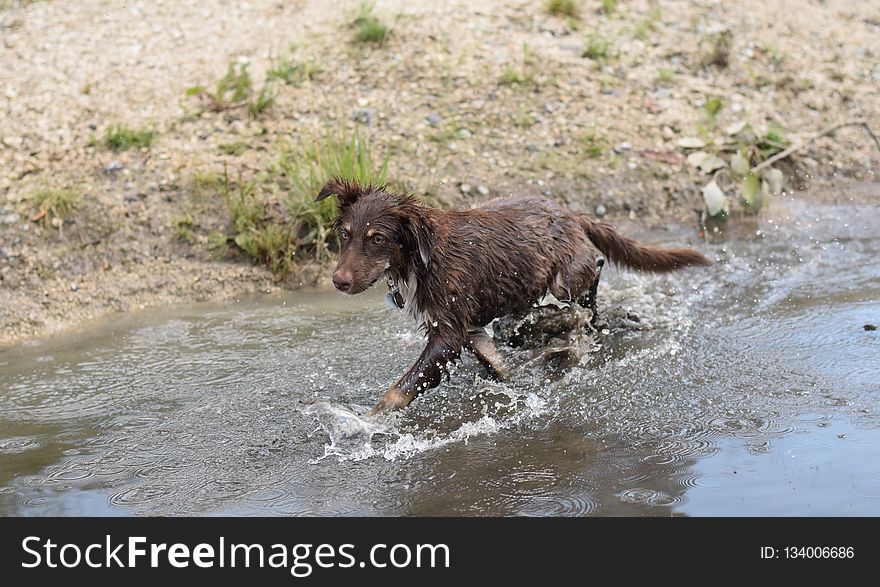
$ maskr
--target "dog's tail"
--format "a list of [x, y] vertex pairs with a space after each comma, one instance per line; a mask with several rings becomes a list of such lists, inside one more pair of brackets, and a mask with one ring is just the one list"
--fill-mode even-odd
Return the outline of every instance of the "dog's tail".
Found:
[[582, 221], [585, 231], [592, 242], [613, 262], [634, 269], [655, 272], [666, 272], [692, 266], [703, 266], [710, 265], [711, 261], [702, 254], [694, 250], [685, 248], [662, 248], [641, 244], [616, 232], [612, 226], [604, 222], [600, 222], [584, 217]]

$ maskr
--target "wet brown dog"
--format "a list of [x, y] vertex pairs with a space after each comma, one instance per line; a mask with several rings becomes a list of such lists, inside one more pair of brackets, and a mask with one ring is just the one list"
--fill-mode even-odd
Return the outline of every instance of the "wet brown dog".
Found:
[[610, 225], [579, 215], [552, 201], [536, 198], [495, 199], [473, 210], [442, 210], [424, 206], [411, 196], [394, 194], [381, 187], [365, 186], [336, 177], [321, 190], [316, 201], [336, 194], [340, 211], [336, 223], [341, 245], [339, 261], [332, 280], [337, 289], [351, 295], [363, 292], [384, 276], [389, 280], [389, 302], [408, 311], [427, 332], [427, 344], [418, 360], [384, 395], [372, 412], [405, 407], [420, 393], [439, 384], [448, 364], [458, 359], [463, 348], [472, 351], [492, 377], [503, 378], [505, 370], [500, 357], [484, 327], [499, 316], [525, 311], [549, 292], [562, 302], [575, 302], [595, 310], [596, 287], [605, 256], [617, 264], [644, 271], [662, 272], [711, 263], [702, 254], [690, 249], [663, 249], [641, 244], [618, 234]]

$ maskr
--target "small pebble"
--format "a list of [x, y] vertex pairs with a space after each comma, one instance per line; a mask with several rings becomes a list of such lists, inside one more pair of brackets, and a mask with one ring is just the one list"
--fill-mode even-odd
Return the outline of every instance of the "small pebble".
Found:
[[478, 185], [477, 188], [478, 193], [483, 196], [487, 196], [489, 193], [489, 188], [483, 185]]
[[71, 282], [70, 285], [70, 289], [75, 292], [76, 291], [78, 291], [79, 287], [77, 283], [75, 282]]
[[118, 171], [124, 169], [125, 165], [120, 161], [114, 160], [107, 164], [104, 169], [105, 173], [113, 173]]
[[600, 204], [596, 206], [595, 211], [595, 215], [600, 218], [605, 216], [607, 213], [606, 207], [602, 204]]
[[471, 185], [470, 185], [466, 183], [462, 183], [460, 187], [460, 191], [464, 194], [466, 194], [470, 193], [472, 189]]
[[371, 108], [367, 108], [353, 111], [352, 119], [356, 122], [371, 126], [376, 116], [376, 110]]
[[877, 325], [873, 324], [865, 324], [863, 327], [865, 331], [876, 331], [877, 329]]

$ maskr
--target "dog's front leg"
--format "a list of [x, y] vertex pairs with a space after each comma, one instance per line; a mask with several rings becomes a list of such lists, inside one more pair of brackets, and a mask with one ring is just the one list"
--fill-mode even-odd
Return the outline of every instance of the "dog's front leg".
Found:
[[501, 381], [505, 379], [507, 372], [500, 354], [495, 346], [493, 341], [486, 331], [484, 327], [477, 326], [470, 328], [466, 347], [471, 350], [486, 370], [490, 377], [496, 380]]
[[459, 358], [463, 344], [463, 337], [445, 337], [440, 334], [432, 332], [429, 336], [427, 345], [414, 365], [394, 384], [386, 391], [381, 401], [371, 410], [370, 414], [402, 408], [408, 405], [418, 394], [435, 387], [440, 383], [443, 373], [447, 371], [447, 364]]

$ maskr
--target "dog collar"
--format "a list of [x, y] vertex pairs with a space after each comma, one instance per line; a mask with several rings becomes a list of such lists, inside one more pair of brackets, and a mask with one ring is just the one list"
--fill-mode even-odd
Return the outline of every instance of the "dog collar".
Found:
[[390, 278], [387, 281], [389, 290], [385, 297], [387, 305], [392, 309], [404, 309], [404, 300], [395, 281]]

